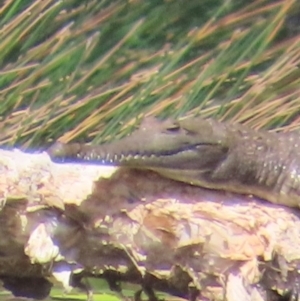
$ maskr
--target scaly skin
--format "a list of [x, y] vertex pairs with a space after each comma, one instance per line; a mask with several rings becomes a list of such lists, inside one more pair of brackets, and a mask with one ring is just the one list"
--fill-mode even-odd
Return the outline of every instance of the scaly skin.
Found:
[[140, 128], [127, 137], [114, 142], [96, 146], [75, 143], [65, 144], [57, 142], [48, 151], [51, 158], [57, 162], [88, 162], [93, 164], [112, 165], [153, 170], [168, 178], [211, 189], [219, 189], [237, 193], [254, 195], [271, 202], [293, 207], [300, 207], [300, 137], [295, 133], [274, 133], [266, 131], [257, 131], [240, 124], [234, 124], [226, 123], [194, 117], [176, 121], [169, 120], [162, 122], [149, 118], [142, 123]]

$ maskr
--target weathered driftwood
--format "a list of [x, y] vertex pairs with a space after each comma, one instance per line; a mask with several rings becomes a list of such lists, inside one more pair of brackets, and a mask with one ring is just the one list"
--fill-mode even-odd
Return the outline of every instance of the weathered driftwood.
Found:
[[163, 178], [153, 172], [110, 167], [72, 164], [61, 165], [52, 163], [46, 154], [25, 154], [19, 151], [0, 151], [0, 187], [1, 201], [0, 224], [0, 278], [15, 277], [36, 277], [60, 280], [66, 289], [71, 287], [70, 279], [76, 279], [75, 274], [107, 278], [112, 289], [119, 290], [116, 281], [127, 281], [140, 284], [151, 299], [155, 298], [152, 289], [164, 291], [181, 297], [202, 300], [225, 300], [231, 301], [248, 300], [279, 300], [279, 296], [293, 291], [298, 281], [300, 234], [300, 218], [298, 210], [274, 205], [254, 198], [207, 190]]

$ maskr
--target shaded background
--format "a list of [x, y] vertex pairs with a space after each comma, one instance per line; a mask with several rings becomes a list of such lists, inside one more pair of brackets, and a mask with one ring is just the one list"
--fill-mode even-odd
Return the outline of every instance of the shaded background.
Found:
[[223, 120], [247, 123], [253, 127], [282, 130], [294, 130], [300, 127], [300, 1], [290, 0], [275, 1], [213, 0], [118, 1], [82, 0], [9, 0], [0, 2], [0, 139], [2, 147], [18, 147], [24, 149], [43, 149], [59, 138], [62, 142], [77, 141], [98, 143], [119, 138], [133, 130], [143, 116], [154, 115], [161, 118], [191, 115], [211, 116]]

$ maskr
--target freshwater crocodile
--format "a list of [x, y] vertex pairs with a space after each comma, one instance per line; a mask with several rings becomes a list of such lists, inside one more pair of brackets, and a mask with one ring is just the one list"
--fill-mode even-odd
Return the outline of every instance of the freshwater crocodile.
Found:
[[300, 207], [300, 137], [295, 132], [285, 133], [278, 133], [261, 130], [254, 130], [244, 125], [221, 122], [214, 120], [194, 117], [184, 119], [160, 121], [153, 118], [146, 118], [137, 130], [130, 135], [120, 140], [95, 146], [86, 144], [74, 143], [65, 144], [57, 142], [47, 150], [53, 162], [88, 162], [94, 164], [112, 165], [153, 170], [164, 176], [172, 179], [207, 188], [230, 191], [235, 193], [252, 195], [274, 203], [294, 207]]

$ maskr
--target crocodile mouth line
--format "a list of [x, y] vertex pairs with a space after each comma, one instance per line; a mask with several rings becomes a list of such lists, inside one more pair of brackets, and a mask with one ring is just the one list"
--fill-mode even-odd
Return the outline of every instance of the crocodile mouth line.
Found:
[[63, 163], [81, 162], [88, 164], [107, 164], [111, 165], [119, 163], [126, 163], [126, 161], [133, 160], [161, 159], [173, 157], [181, 154], [190, 152], [195, 151], [199, 148], [205, 146], [214, 146], [217, 144], [209, 143], [196, 143], [194, 144], [190, 144], [184, 145], [180, 147], [171, 149], [158, 151], [142, 151], [134, 150], [115, 152], [112, 147], [105, 148], [100, 145], [94, 147], [90, 146], [84, 150], [84, 148], [79, 151], [74, 155], [72, 155], [66, 150], [63, 156], [52, 156], [52, 160], [56, 162]]
[[122, 160], [130, 159], [135, 158], [135, 159], [142, 158], [161, 158], [175, 156], [182, 153], [197, 150], [198, 147], [205, 146], [213, 146], [216, 144], [202, 143], [199, 143], [195, 144], [191, 144], [174, 149], [159, 151], [134, 151], [122, 152], [118, 154], [112, 152], [111, 155], [113, 159], [114, 157], [117, 162], [118, 158]]

